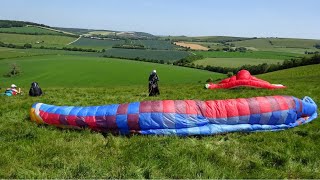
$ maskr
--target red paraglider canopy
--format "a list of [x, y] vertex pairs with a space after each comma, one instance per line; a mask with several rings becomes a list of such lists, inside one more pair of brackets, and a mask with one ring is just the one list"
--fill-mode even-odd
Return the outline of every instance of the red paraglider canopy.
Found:
[[271, 84], [268, 82], [257, 78], [251, 75], [249, 71], [245, 70], [242, 70], [237, 73], [238, 74], [228, 78], [222, 80], [222, 81], [217, 84], [213, 84], [213, 83], [206, 84], [206, 88], [209, 89], [219, 89], [223, 88], [224, 89], [235, 88], [244, 86], [247, 87], [262, 88], [269, 89], [273, 89], [286, 88], [286, 87], [280, 84]]

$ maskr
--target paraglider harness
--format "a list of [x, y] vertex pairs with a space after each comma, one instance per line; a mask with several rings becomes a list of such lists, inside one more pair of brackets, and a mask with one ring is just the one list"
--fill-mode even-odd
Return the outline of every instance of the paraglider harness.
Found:
[[160, 94], [159, 90], [158, 85], [159, 78], [158, 78], [157, 74], [151, 74], [149, 78], [149, 96], [153, 96], [158, 95]]
[[42, 91], [37, 82], [33, 82], [31, 85], [31, 87], [29, 91], [29, 95], [31, 96], [35, 96], [33, 97], [37, 96], [41, 96], [42, 95]]

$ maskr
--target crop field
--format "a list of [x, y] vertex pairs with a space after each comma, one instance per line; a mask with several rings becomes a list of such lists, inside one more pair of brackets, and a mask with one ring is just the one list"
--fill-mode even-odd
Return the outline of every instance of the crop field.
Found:
[[244, 38], [240, 37], [224, 36], [202, 36], [196, 37], [178, 36], [168, 36], [170, 37], [164, 36], [166, 37], [162, 37], [162, 39], [172, 39], [177, 41], [181, 41], [198, 42], [212, 42], [229, 41], [234, 41], [239, 40]]
[[233, 52], [213, 51], [207, 51], [209, 52], [201, 51], [196, 51], [195, 54], [202, 55], [205, 57], [212, 58], [246, 58], [265, 59], [277, 59], [282, 60], [302, 57], [306, 55], [303, 55], [294, 53], [278, 52], [261, 51], [257, 51], [237, 52]]
[[82, 47], [86, 48], [103, 49], [108, 49], [117, 44], [122, 44], [126, 42], [123, 40], [110, 40], [112, 39], [104, 40], [99, 40], [95, 39], [85, 38], [82, 37], [77, 41], [71, 44], [70, 46]]
[[153, 60], [163, 60], [166, 62], [173, 62], [173, 61], [181, 59], [189, 55], [189, 53], [185, 51], [176, 51], [156, 50], [149, 50], [129, 49], [125, 49], [113, 48], [115, 49], [110, 49], [105, 52], [104, 55], [121, 58], [125, 58], [136, 59], [134, 58]]
[[9, 71], [10, 63], [17, 63], [23, 72], [22, 75], [10, 80], [21, 86], [29, 86], [30, 82], [37, 81], [44, 87], [108, 87], [116, 85], [130, 86], [131, 85], [147, 85], [149, 73], [155, 68], [159, 72], [160, 78], [162, 84], [197, 83], [200, 81], [205, 82], [209, 77], [216, 78], [226, 77], [224, 76], [226, 75], [193, 69], [174, 66], [126, 60], [114, 59], [108, 58], [73, 56], [53, 55], [55, 56], [42, 56], [13, 59], [0, 61], [0, 82], [8, 82], [7, 86], [10, 85], [7, 79], [1, 76]]
[[3, 32], [9, 33], [11, 32], [20, 34], [29, 33], [45, 34], [48, 35], [48, 34], [52, 35], [56, 35], [63, 34], [63, 33], [50, 30], [42, 28], [31, 26], [27, 26], [23, 27], [18, 27], [4, 28], [0, 28], [0, 33]]
[[202, 50], [206, 51], [210, 48], [208, 48], [199, 44], [192, 43], [180, 42], [175, 42], [175, 46], [176, 45], [189, 48], [193, 50]]
[[198, 60], [193, 62], [194, 64], [199, 65], [208, 66], [206, 65], [221, 67], [240, 67], [244, 65], [256, 65], [264, 63], [271, 64], [275, 64], [283, 62], [283, 60], [275, 59], [264, 59], [246, 58], [204, 58], [206, 59]]
[[23, 45], [27, 43], [33, 44], [31, 45], [39, 47], [41, 46], [50, 47], [63, 47], [67, 45], [69, 43], [75, 40], [77, 38], [64, 36], [54, 35], [34, 35], [16, 34], [0, 33], [0, 41], [5, 43], [9, 44], [9, 43], [17, 45]]
[[71, 46], [84, 47], [88, 48], [103, 49], [108, 49], [112, 48], [112, 46], [120, 44], [133, 44], [146, 46], [144, 47], [148, 49], [167, 50], [173, 50], [179, 48], [179, 47], [175, 45], [170, 43], [170, 41], [156, 40], [126, 40], [129, 42], [127, 42], [124, 40], [115, 40], [109, 39], [101, 40], [86, 38], [80, 38], [79, 40], [71, 44]]
[[[16, 59], [26, 71], [21, 77], [5, 80], [5, 85], [16, 82], [26, 91], [29, 86], [29, 81], [40, 80], [40, 84], [45, 92], [44, 96], [33, 98], [26, 95], [11, 97], [0, 96], [0, 119], [1, 123], [0, 130], [0, 177], [7, 179], [26, 179], [37, 178], [41, 179], [56, 178], [73, 179], [99, 178], [177, 179], [193, 178], [260, 179], [319, 179], [320, 144], [319, 118], [308, 124], [292, 129], [277, 132], [235, 133], [198, 137], [154, 136], [143, 136], [139, 135], [125, 136], [98, 133], [87, 130], [69, 130], [35, 124], [29, 120], [29, 109], [33, 103], [38, 102], [59, 105], [69, 105], [88, 106], [132, 102], [146, 100], [179, 99], [197, 99], [201, 100], [239, 98], [272, 95], [290, 95], [300, 98], [307, 96], [313, 97], [316, 103], [320, 104], [319, 87], [320, 65], [305, 66], [266, 74], [257, 76], [273, 83], [280, 83], [286, 85], [287, 89], [275, 90], [251, 89], [244, 88], [229, 90], [209, 90], [203, 89], [203, 83], [194, 82], [211, 74], [214, 79], [222, 76], [203, 71], [148, 63], [96, 58], [88, 59], [76, 57], [57, 56], [49, 56], [36, 59], [24, 58]], [[148, 74], [145, 70], [154, 68], [159, 71], [161, 96], [155, 97], [148, 97], [146, 83]], [[4, 59], [0, 64], [0, 72], [3, 72]], [[40, 63], [38, 68], [32, 66], [31, 63]], [[115, 82], [110, 78], [110, 74], [119, 81]], [[112, 83], [114, 86], [105, 86]], [[116, 66], [110, 64], [120, 63]], [[66, 61], [66, 66], [61, 62]], [[138, 63], [143, 69], [138, 68]], [[90, 82], [86, 76], [90, 77]]]

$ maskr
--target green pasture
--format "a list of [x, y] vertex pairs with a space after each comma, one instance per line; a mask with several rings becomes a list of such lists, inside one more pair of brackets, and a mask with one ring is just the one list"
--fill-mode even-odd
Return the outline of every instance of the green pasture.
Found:
[[163, 60], [166, 62], [172, 62], [176, 60], [179, 60], [188, 56], [191, 53], [184, 51], [173, 51], [161, 50], [157, 50], [131, 49], [127, 49], [113, 48], [105, 51], [104, 55], [112, 57], [124, 58], [135, 59], [135, 58], [151, 60]]
[[69, 43], [75, 40], [77, 38], [72, 37], [56, 35], [32, 35], [20, 34], [16, 34], [0, 33], [0, 41], [7, 44], [11, 43], [12, 44], [19, 45], [23, 45], [27, 43], [33, 44], [32, 45], [32, 46], [41, 47], [39, 46], [52, 47], [63, 47], [67, 45]]
[[[199, 83], [200, 82], [204, 83], [210, 76], [215, 79], [225, 77], [225, 75], [199, 70], [169, 65], [142, 62], [130, 60], [124, 60], [108, 58], [83, 56], [73, 56], [53, 55], [51, 56], [38, 56], [5, 60], [0, 60], [0, 82], [2, 82], [2, 86], [8, 86], [12, 83], [27, 88], [31, 82], [36, 81], [44, 87], [109, 87], [116, 86], [147, 85], [150, 72], [154, 69], [159, 73], [161, 84]], [[14, 78], [5, 78], [1, 76], [9, 71], [11, 63], [16, 63], [22, 70], [22, 75]]]
[[0, 28], [0, 33], [2, 32], [11, 33], [9, 32], [14, 33], [22, 34], [27, 33], [35, 33], [40, 35], [40, 34], [44, 35], [42, 34], [53, 35], [58, 35], [63, 33], [55, 31], [54, 31], [46, 29], [33, 26], [26, 26], [24, 27], [18, 27], [4, 28]]
[[49, 55], [76, 55], [95, 56], [99, 56], [99, 54], [97, 53], [84, 52], [76, 51], [68, 51], [60, 50], [42, 49], [34, 49], [36, 48], [28, 49], [20, 49], [8, 48], [0, 47], [0, 60], [5, 59], [15, 58], [22, 57], [40, 56]]
[[[12, 60], [20, 63], [25, 72], [21, 77], [12, 79], [0, 79], [6, 85], [16, 81], [26, 89], [29, 81], [39, 79], [45, 93], [42, 97], [33, 98], [26, 95], [11, 97], [0, 96], [0, 142], [0, 177], [4, 179], [47, 179], [51, 178], [66, 179], [184, 179], [313, 179], [320, 179], [320, 143], [319, 118], [308, 124], [279, 132], [233, 133], [212, 136], [194, 137], [159, 136], [144, 136], [140, 135], [122, 136], [92, 132], [88, 130], [68, 130], [42, 125], [37, 125], [29, 120], [29, 109], [33, 103], [38, 102], [59, 105], [69, 105], [88, 106], [132, 102], [146, 100], [179, 99], [197, 99], [202, 100], [217, 99], [242, 98], [271, 95], [290, 95], [300, 98], [307, 96], [312, 97], [320, 105], [319, 87], [320, 65], [312, 65], [274, 72], [257, 76], [273, 83], [280, 83], [287, 86], [287, 89], [271, 90], [243, 88], [230, 90], [207, 90], [203, 88], [204, 83], [196, 82], [210, 75], [215, 78], [224, 76], [203, 71], [157, 64], [96, 58], [87, 59], [83, 57], [50, 56], [36, 59], [25, 58]], [[148, 97], [146, 84], [148, 73], [153, 68], [157, 68], [161, 80], [160, 85], [161, 95], [156, 97]], [[4, 72], [2, 66], [10, 61], [1, 60], [0, 65], [0, 72]], [[109, 79], [110, 75], [119, 81], [116, 83]], [[37, 68], [31, 65], [39, 63]], [[166, 81], [175, 81], [173, 84]], [[61, 78], [58, 82], [55, 78]], [[35, 74], [31, 74], [32, 69]]]
[[270, 50], [280, 48], [292, 48], [305, 49], [303, 50], [310, 49], [314, 49], [314, 45], [317, 43], [320, 43], [320, 40], [304, 39], [298, 39], [280, 38], [258, 38], [260, 39], [256, 39], [248, 40], [231, 42], [231, 43], [236, 45], [236, 47], [252, 47], [256, 48], [260, 50]]
[[284, 60], [288, 59], [295, 58], [303, 57], [304, 55], [293, 53], [285, 52], [281, 52], [261, 51], [257, 51], [237, 52], [233, 52], [215, 51], [196, 51], [195, 54], [201, 55], [205, 57], [212, 58], [246, 58], [265, 59], [273, 59]]
[[277, 59], [264, 59], [246, 58], [204, 58], [206, 59], [198, 60], [193, 62], [194, 64], [199, 65], [208, 66], [206, 65], [221, 67], [240, 67], [244, 65], [256, 65], [264, 63], [273, 64], [275, 64], [283, 62], [283, 60]]

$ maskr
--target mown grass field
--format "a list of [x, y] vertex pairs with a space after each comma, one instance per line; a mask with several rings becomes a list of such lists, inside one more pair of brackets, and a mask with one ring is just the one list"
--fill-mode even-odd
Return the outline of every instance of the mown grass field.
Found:
[[24, 27], [18, 27], [4, 28], [0, 28], [0, 32], [6, 32], [10, 33], [11, 32], [20, 34], [29, 33], [45, 34], [56, 35], [63, 34], [63, 33], [42, 28], [37, 27], [33, 26], [26, 26]]
[[241, 66], [250, 64], [251, 65], [256, 65], [264, 63], [271, 64], [275, 64], [280, 63], [284, 60], [274, 59], [264, 59], [246, 58], [204, 58], [206, 59], [198, 60], [193, 62], [194, 64], [199, 65], [207, 66], [207, 65], [219, 67], [241, 67]]
[[[0, 60], [0, 82], [6, 82], [6, 84], [0, 86], [9, 86], [11, 82], [23, 87], [28, 88], [31, 82], [36, 81], [42, 86], [47, 87], [111, 87], [117, 85], [127, 86], [136, 85], [147, 85], [149, 75], [152, 70], [156, 68], [159, 73], [160, 79], [163, 84], [169, 84], [198, 83], [200, 80], [203, 84], [209, 77], [216, 78], [222, 78], [226, 75], [193, 69], [174, 66], [128, 60], [124, 60], [98, 57], [52, 55], [50, 56], [38, 56], [14, 59], [4, 60]], [[1, 76], [10, 70], [10, 64], [14, 62], [21, 67], [23, 74], [12, 79], [7, 79]]]
[[16, 34], [0, 33], [0, 40], [1, 42], [9, 44], [9, 43], [17, 45], [23, 45], [27, 43], [33, 44], [31, 45], [39, 47], [41, 46], [50, 47], [63, 47], [67, 45], [69, 43], [75, 40], [77, 38], [72, 37], [56, 35], [34, 35]]
[[[319, 106], [320, 101], [319, 88], [320, 65], [305, 66], [266, 74], [257, 76], [273, 83], [283, 83], [288, 89], [276, 90], [250, 89], [218, 90], [214, 91], [203, 89], [203, 83], [193, 82], [197, 79], [186, 80], [176, 75], [181, 73], [194, 75], [204, 73], [204, 77], [210, 75], [203, 71], [194, 71], [187, 73], [187, 69], [178, 67], [170, 72], [171, 66], [156, 66], [161, 79], [160, 84], [161, 95], [157, 97], [148, 97], [146, 84], [139, 80], [126, 85], [121, 81], [113, 82], [107, 77], [114, 66], [108, 68], [109, 64], [121, 61], [115, 60], [92, 58], [90, 63], [85, 63], [86, 69], [96, 69], [104, 72], [92, 74], [93, 82], [101, 87], [95, 88], [86, 79], [85, 75], [81, 74], [85, 70], [83, 61], [90, 61], [82, 58], [59, 57], [47, 57], [47, 59], [36, 59], [26, 58], [14, 60], [21, 62], [26, 71], [21, 77], [14, 79], [1, 79], [0, 82], [22, 84], [25, 91], [30, 81], [41, 79], [45, 96], [33, 98], [26, 95], [13, 97], [6, 97], [0, 96], [0, 138], [1, 142], [0, 151], [0, 177], [8, 179], [37, 178], [45, 179], [50, 178], [146, 178], [171, 178], [175, 179], [190, 178], [200, 178], [273, 179], [320, 179], [320, 144], [319, 118], [310, 123], [296, 128], [278, 132], [236, 133], [200, 137], [146, 136], [135, 135], [131, 136], [118, 136], [87, 131], [64, 130], [53, 127], [35, 124], [29, 120], [29, 109], [34, 102], [40, 102], [58, 105], [75, 105], [88, 106], [148, 100], [177, 99], [197, 99], [201, 100], [222, 99], [271, 95], [291, 95], [301, 98], [305, 96], [311, 96]], [[129, 69], [117, 69], [128, 79], [138, 78], [147, 81], [148, 72], [140, 73], [141, 69], [137, 69], [138, 63], [146, 69], [153, 69], [155, 64], [126, 61], [121, 65]], [[32, 63], [38, 63], [38, 69], [30, 69]], [[55, 77], [63, 77], [60, 82], [54, 81]], [[0, 61], [1, 73], [5, 60]], [[116, 74], [111, 77], [121, 80]], [[105, 87], [105, 83], [114, 85]], [[175, 79], [175, 83], [169, 82]], [[105, 82], [100, 81], [105, 78]]]

